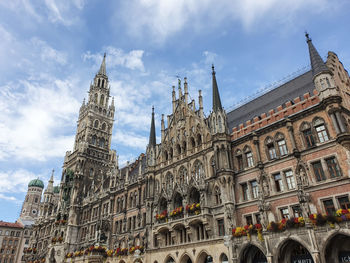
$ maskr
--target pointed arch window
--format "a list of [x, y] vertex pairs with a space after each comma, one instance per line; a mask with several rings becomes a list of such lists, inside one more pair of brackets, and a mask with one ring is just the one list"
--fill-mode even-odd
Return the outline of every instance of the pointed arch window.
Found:
[[222, 131], [222, 120], [220, 116], [218, 118], [218, 132], [221, 133]]
[[97, 140], [97, 138], [94, 134], [92, 137], [92, 144], [95, 145]]
[[221, 193], [220, 189], [218, 188], [220, 187], [216, 187], [214, 191], [215, 197], [215, 201], [216, 205], [218, 205], [222, 204]]
[[102, 126], [102, 130], [106, 130], [106, 123], [103, 123]]
[[95, 93], [94, 98], [94, 103], [97, 103], [98, 99], [98, 95], [99, 94]]
[[202, 178], [204, 178], [203, 173], [203, 166], [201, 162], [200, 161], [196, 161], [194, 165], [194, 173], [193, 175], [195, 180], [197, 181], [201, 179]]
[[99, 124], [99, 121], [97, 120], [95, 120], [94, 125], [95, 128], [98, 128]]
[[316, 132], [318, 141], [321, 143], [327, 142], [329, 139], [328, 133], [326, 128], [324, 120], [318, 117], [313, 122], [313, 126]]
[[100, 138], [99, 143], [99, 145], [102, 149], [105, 145], [105, 139], [104, 138]]
[[279, 155], [282, 156], [286, 155], [288, 154], [288, 150], [285, 139], [284, 135], [281, 133], [277, 133], [276, 136], [275, 140], [277, 143], [278, 148], [279, 152]]
[[271, 137], [267, 137], [265, 141], [265, 143], [267, 154], [269, 160], [272, 160], [277, 158], [276, 151], [273, 139]]
[[103, 93], [100, 97], [100, 105], [104, 105], [104, 96]]
[[247, 165], [245, 166], [249, 168], [254, 167], [254, 161], [252, 152], [250, 147], [248, 146], [247, 145], [244, 149], [245, 159], [245, 163]]
[[306, 122], [303, 122], [300, 128], [300, 130], [303, 135], [303, 137], [306, 148], [309, 148], [315, 146], [315, 140], [314, 135], [312, 131], [310, 123]]

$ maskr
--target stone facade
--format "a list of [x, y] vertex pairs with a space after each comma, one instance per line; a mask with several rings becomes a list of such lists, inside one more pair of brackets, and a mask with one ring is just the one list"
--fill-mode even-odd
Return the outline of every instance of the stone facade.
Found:
[[[214, 67], [212, 73], [213, 107], [208, 117], [204, 115], [202, 96], [199, 91], [197, 108], [194, 100], [190, 101], [187, 78], [172, 91], [172, 113], [161, 120], [161, 143], [156, 143], [153, 110], [151, 124], [150, 139], [145, 154], [141, 154], [135, 162], [119, 168], [116, 152], [110, 149], [114, 114], [114, 101], [109, 105], [109, 88], [104, 57], [99, 71], [90, 87], [88, 102], [82, 104], [79, 115], [74, 151], [66, 153], [59, 192], [51, 198], [48, 189], [41, 205], [40, 217], [35, 224], [30, 246], [38, 252], [25, 254], [27, 262], [38, 260], [53, 262], [147, 262], [151, 263], [270, 262], [344, 262], [350, 255], [350, 210], [349, 114], [350, 78], [335, 53], [329, 52], [327, 62], [323, 62], [307, 35], [311, 64], [311, 70], [245, 105], [248, 111], [243, 114], [255, 113], [241, 124], [237, 124], [239, 109], [226, 113], [222, 107]], [[282, 105], [264, 104], [264, 99], [277, 93]], [[271, 110], [265, 112], [260, 110], [270, 106]], [[107, 252], [97, 246], [107, 247]]]

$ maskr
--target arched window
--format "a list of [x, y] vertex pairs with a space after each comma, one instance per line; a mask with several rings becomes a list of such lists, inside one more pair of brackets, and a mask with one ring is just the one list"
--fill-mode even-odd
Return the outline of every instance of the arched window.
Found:
[[201, 162], [200, 161], [196, 161], [194, 164], [193, 176], [196, 181], [197, 181], [203, 177], [204, 177], [203, 174], [203, 166]]
[[179, 144], [178, 143], [176, 147], [177, 149], [177, 154], [180, 155], [181, 153], [181, 148]]
[[246, 167], [250, 168], [254, 166], [254, 161], [252, 152], [250, 147], [249, 146], [245, 146], [244, 151], [245, 159], [245, 163]]
[[198, 146], [201, 145], [202, 141], [201, 134], [198, 134], [197, 137], [197, 144]]
[[167, 162], [168, 159], [168, 152], [166, 150], [164, 153], [164, 157]]
[[97, 138], [94, 134], [92, 137], [92, 142], [91, 142], [94, 146], [96, 144]]
[[133, 193], [130, 193], [129, 202], [130, 202], [129, 206], [130, 208], [133, 207]]
[[310, 123], [306, 122], [303, 122], [300, 128], [300, 130], [303, 135], [303, 137], [306, 148], [309, 148], [315, 146], [315, 140], [314, 135], [312, 131]]
[[284, 135], [281, 133], [277, 133], [275, 137], [275, 140], [277, 144], [278, 148], [278, 149], [280, 156], [283, 156], [288, 154], [288, 150], [285, 139]]
[[102, 126], [102, 130], [106, 130], [106, 123], [103, 123]]
[[100, 87], [100, 79], [98, 79], [98, 81], [97, 86]]
[[318, 117], [313, 120], [313, 126], [316, 132], [318, 141], [321, 143], [327, 142], [329, 139], [328, 133], [326, 128], [324, 120], [321, 118]]
[[221, 197], [221, 193], [219, 187], [215, 187], [214, 193], [215, 195], [215, 201], [216, 205], [220, 205], [222, 202]]
[[170, 148], [169, 153], [169, 158], [172, 159], [173, 157], [173, 148]]
[[104, 84], [105, 80], [103, 78], [101, 87], [104, 87]]
[[220, 115], [218, 118], [218, 132], [221, 133], [222, 131], [222, 121]]
[[133, 207], [136, 207], [138, 202], [137, 203], [138, 199], [138, 194], [136, 190], [134, 193], [134, 202]]
[[98, 95], [99, 94], [95, 93], [94, 98], [94, 103], [97, 103], [98, 99]]
[[99, 121], [97, 120], [95, 120], [94, 125], [95, 128], [98, 128], [99, 124]]
[[104, 105], [104, 96], [103, 93], [100, 97], [100, 105]]
[[105, 145], [105, 141], [104, 138], [100, 138], [99, 143], [99, 145], [102, 149]]
[[196, 144], [195, 145], [195, 141], [193, 137], [191, 137], [190, 141], [191, 139], [191, 144], [192, 148], [195, 148]]
[[239, 149], [237, 149], [235, 155], [236, 160], [237, 164], [237, 167], [238, 171], [239, 171], [243, 170], [244, 166], [243, 164], [243, 160], [242, 151]]
[[265, 144], [267, 153], [268, 159], [271, 160], [275, 159], [277, 157], [276, 152], [276, 151], [273, 139], [271, 137], [267, 137], [265, 140]]
[[120, 197], [118, 197], [117, 202], [117, 212], [120, 212], [121, 210], [121, 205], [120, 201], [121, 203]]

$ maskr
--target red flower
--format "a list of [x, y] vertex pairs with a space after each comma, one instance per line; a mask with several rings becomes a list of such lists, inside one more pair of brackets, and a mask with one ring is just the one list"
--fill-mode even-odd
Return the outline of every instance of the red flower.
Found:
[[255, 223], [255, 228], [258, 229], [262, 229], [262, 225], [258, 223], [256, 225]]
[[298, 218], [297, 216], [295, 219], [294, 217], [294, 223], [298, 224], [299, 223]]
[[244, 228], [246, 230], [250, 229], [249, 228], [249, 225], [245, 225]]

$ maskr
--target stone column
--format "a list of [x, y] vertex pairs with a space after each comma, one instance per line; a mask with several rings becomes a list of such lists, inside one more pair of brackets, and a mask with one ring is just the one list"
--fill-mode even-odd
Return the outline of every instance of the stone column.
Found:
[[258, 136], [256, 135], [253, 136], [253, 141], [257, 155], [257, 162], [260, 163], [261, 161], [261, 157], [259, 143]]
[[292, 124], [290, 120], [287, 120], [287, 126], [288, 132], [292, 145], [293, 151], [297, 151], [298, 150], [296, 144], [294, 135], [293, 128]]
[[340, 130], [342, 133], [346, 132], [346, 129], [344, 125], [342, 117], [339, 111], [336, 111], [335, 114], [336, 117], [339, 125], [340, 126]]
[[336, 131], [337, 136], [340, 132], [337, 122], [336, 118], [334, 114], [335, 113], [330, 113], [330, 116], [332, 120], [333, 125]]

